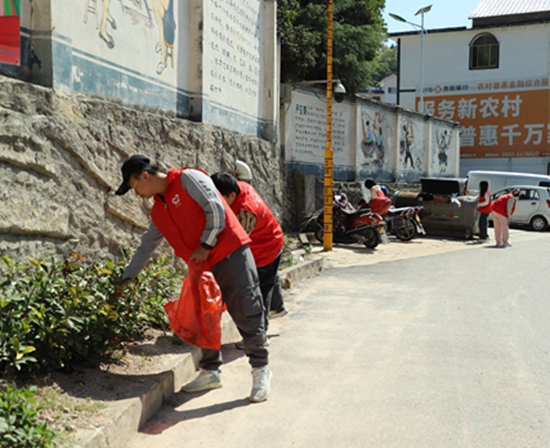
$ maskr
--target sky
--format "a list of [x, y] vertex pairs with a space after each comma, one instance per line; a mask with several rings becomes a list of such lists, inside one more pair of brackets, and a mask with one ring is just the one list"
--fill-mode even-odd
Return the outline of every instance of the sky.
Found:
[[433, 29], [466, 26], [471, 28], [471, 20], [467, 18], [481, 0], [386, 0], [386, 7], [383, 12], [383, 17], [386, 22], [389, 33], [412, 31], [416, 28], [406, 23], [399, 22], [389, 17], [388, 13], [393, 13], [398, 15], [410, 22], [420, 25], [421, 21], [421, 16], [414, 16], [417, 11], [426, 6], [432, 5], [431, 11], [424, 14], [424, 26], [426, 30]]

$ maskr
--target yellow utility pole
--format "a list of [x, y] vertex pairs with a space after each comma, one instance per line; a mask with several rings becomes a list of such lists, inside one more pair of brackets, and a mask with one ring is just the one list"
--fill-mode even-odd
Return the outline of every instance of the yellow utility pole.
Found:
[[332, 136], [332, 62], [332, 56], [333, 38], [332, 34], [333, 22], [333, 0], [328, 0], [327, 17], [327, 99], [326, 136], [326, 147], [324, 155], [324, 216], [323, 225], [324, 229], [323, 238], [323, 246], [326, 251], [332, 250], [333, 242], [333, 163]]

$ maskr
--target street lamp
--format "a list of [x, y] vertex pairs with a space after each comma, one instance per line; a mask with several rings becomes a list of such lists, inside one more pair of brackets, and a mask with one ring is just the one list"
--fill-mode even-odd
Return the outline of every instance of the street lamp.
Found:
[[389, 16], [395, 20], [409, 24], [420, 29], [421, 39], [421, 63], [420, 86], [420, 100], [419, 109], [421, 113], [424, 113], [424, 37], [425, 33], [424, 22], [424, 14], [430, 11], [433, 5], [429, 5], [418, 10], [415, 14], [415, 16], [421, 15], [421, 23], [420, 25], [410, 22], [406, 20], [402, 17], [392, 13], [389, 13]]

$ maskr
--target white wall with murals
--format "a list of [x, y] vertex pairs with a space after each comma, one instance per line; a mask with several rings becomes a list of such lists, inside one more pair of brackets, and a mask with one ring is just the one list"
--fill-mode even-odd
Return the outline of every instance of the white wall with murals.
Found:
[[22, 7], [22, 21], [32, 39], [25, 45], [34, 47], [39, 64], [31, 68], [31, 80], [67, 93], [79, 93], [119, 100], [126, 104], [159, 109], [174, 113], [178, 116], [273, 140], [278, 110], [278, 78], [276, 24], [276, 2], [256, 0], [34, 0], [32, 8]]
[[392, 172], [395, 162], [395, 155], [392, 149], [395, 142], [395, 114], [393, 110], [370, 104], [358, 103], [358, 119], [357, 130], [359, 134], [357, 139], [359, 146], [357, 153], [357, 164], [363, 172], [384, 177], [383, 173], [388, 173]]
[[[266, 77], [272, 81], [276, 78], [273, 74], [276, 69], [266, 53], [274, 50], [274, 37], [269, 34], [273, 29], [270, 23], [275, 3], [256, 0], [204, 0], [204, 21], [203, 40], [204, 50], [202, 59], [204, 96], [203, 118], [209, 122], [221, 125], [238, 121], [241, 128], [252, 127], [250, 133], [256, 125], [256, 118], [260, 116], [273, 94], [273, 86], [266, 91], [263, 87]], [[271, 41], [271, 45], [265, 45]]]
[[457, 134], [449, 131], [448, 127], [436, 121], [431, 127], [431, 148], [429, 156], [429, 171], [443, 177], [447, 177], [459, 171], [458, 165], [459, 161], [459, 139]]
[[[459, 168], [458, 123], [438, 119], [374, 101], [357, 99], [353, 102], [333, 103], [333, 125], [334, 177], [335, 181], [356, 180], [372, 177], [381, 181], [417, 181], [422, 177], [457, 177]], [[317, 89], [293, 88], [288, 84], [281, 109], [281, 115], [284, 125], [280, 135], [283, 141], [287, 171], [313, 175], [322, 179], [324, 170], [324, 153], [326, 146], [326, 100], [324, 91]]]
[[424, 170], [425, 159], [427, 155], [425, 149], [427, 146], [425, 139], [425, 124], [423, 119], [416, 116], [407, 114], [399, 116], [398, 124], [399, 142], [398, 146], [399, 150], [398, 155], [397, 171], [403, 173], [422, 173]]
[[96, 90], [101, 94], [111, 94], [148, 101], [148, 92], [154, 92], [158, 102], [168, 108], [175, 102], [177, 93], [189, 90], [189, 73], [184, 67], [190, 56], [189, 49], [190, 36], [187, 29], [177, 25], [190, 21], [186, 8], [176, 9], [178, 3], [173, 0], [77, 0], [59, 0], [51, 3], [52, 27], [52, 41], [57, 50], [53, 56], [54, 81], [57, 86], [70, 91], [83, 91]]
[[[285, 160], [291, 164], [297, 163], [308, 174], [317, 174], [322, 173], [324, 168], [324, 155], [327, 137], [326, 128], [326, 94], [318, 89], [312, 89], [296, 88], [291, 90], [291, 102], [282, 104], [284, 125]], [[355, 171], [355, 154], [354, 150], [355, 142], [354, 130], [355, 108], [353, 104], [348, 102], [338, 103], [333, 102], [332, 145], [334, 161], [335, 176], [342, 179], [349, 178]]]

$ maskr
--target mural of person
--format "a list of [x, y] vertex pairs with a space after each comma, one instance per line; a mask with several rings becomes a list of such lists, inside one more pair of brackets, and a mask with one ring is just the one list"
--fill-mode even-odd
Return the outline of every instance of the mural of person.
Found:
[[103, 4], [102, 13], [99, 31], [99, 36], [106, 44], [108, 48], [112, 49], [114, 46], [114, 40], [112, 36], [107, 33], [107, 23], [109, 23], [112, 29], [115, 30], [117, 29], [117, 25], [115, 20], [109, 12], [109, 7], [112, 0], [103, 0]]
[[450, 142], [451, 134], [444, 130], [437, 139], [437, 143], [439, 150], [438, 154], [439, 166], [440, 174], [444, 173], [447, 169], [448, 165], [448, 159], [447, 152]]
[[372, 153], [372, 148], [374, 144], [374, 140], [371, 127], [369, 119], [363, 122], [363, 139], [361, 144], [363, 153], [366, 157], [370, 157]]
[[160, 75], [165, 69], [167, 65], [167, 60], [170, 56], [172, 69], [174, 66], [173, 55], [173, 51], [175, 40], [175, 35], [176, 23], [174, 17], [173, 4], [173, 0], [151, 0], [153, 11], [157, 25], [159, 36], [159, 40], [155, 48], [156, 52], [161, 54], [160, 61], [157, 66], [156, 72]]
[[410, 160], [411, 168], [414, 169], [414, 163], [411, 151], [412, 143], [414, 139], [414, 135], [413, 135], [409, 128], [411, 124], [409, 120], [407, 123], [403, 125], [402, 130], [400, 144], [400, 153], [405, 154], [404, 163], [404, 168], [407, 168], [407, 161]]
[[[110, 50], [115, 46], [113, 37], [107, 32], [107, 24], [109, 24], [114, 31], [118, 28], [115, 20], [112, 16], [109, 11], [111, 0], [103, 0], [103, 3], [101, 11], [101, 18], [99, 24], [99, 36], [105, 43]], [[84, 23], [87, 23], [89, 13], [95, 14], [97, 18], [98, 0], [85, 0], [85, 6]], [[96, 17], [96, 30], [98, 27]]]
[[[133, 25], [143, 22], [146, 27], [152, 28], [156, 22], [159, 39], [154, 48], [156, 53], [160, 53], [160, 60], [156, 68], [156, 73], [160, 75], [166, 69], [168, 60], [170, 57], [172, 69], [174, 67], [173, 54], [176, 36], [175, 32], [176, 28], [176, 22], [174, 16], [174, 0], [120, 0], [122, 5], [123, 13], [131, 17]], [[117, 24], [109, 10], [111, 0], [102, 0], [101, 18], [99, 24], [99, 36], [105, 43], [109, 49], [113, 49], [115, 46], [114, 38], [108, 33], [108, 24], [112, 30], [117, 30]], [[97, 14], [98, 4], [100, 0], [85, 0], [85, 8], [84, 23], [87, 22], [89, 13]], [[98, 27], [96, 19], [96, 28]]]
[[365, 165], [372, 163], [381, 167], [384, 162], [384, 148], [382, 136], [382, 128], [381, 123], [383, 120], [378, 112], [376, 112], [374, 121], [371, 126], [371, 120], [369, 116], [363, 117], [368, 119], [363, 121], [363, 139], [361, 143], [361, 147], [364, 157], [368, 160]]

